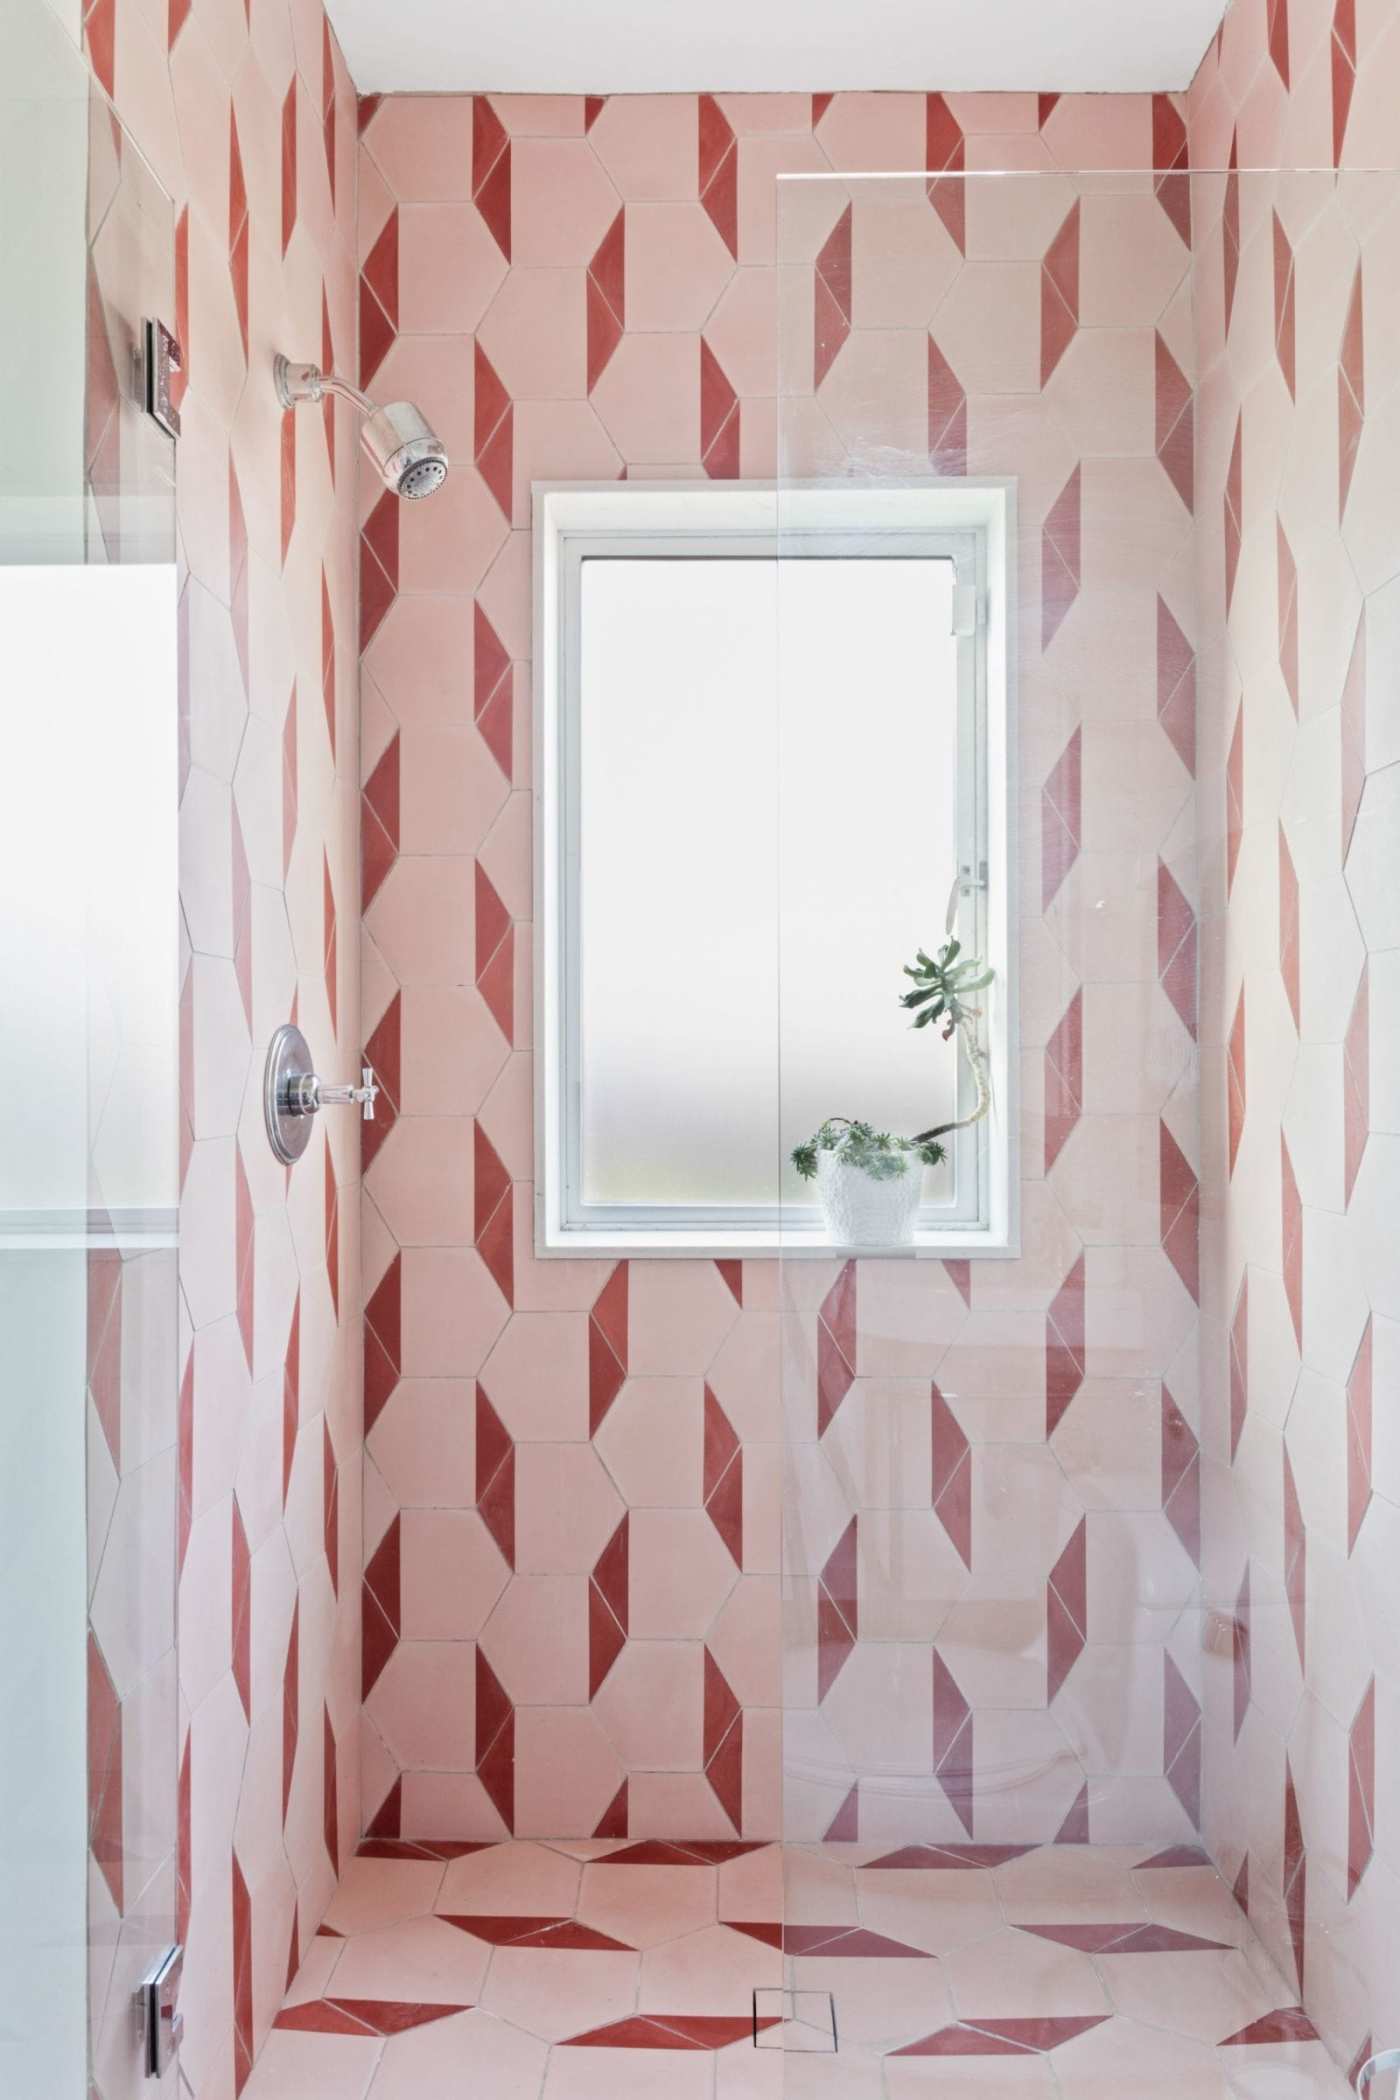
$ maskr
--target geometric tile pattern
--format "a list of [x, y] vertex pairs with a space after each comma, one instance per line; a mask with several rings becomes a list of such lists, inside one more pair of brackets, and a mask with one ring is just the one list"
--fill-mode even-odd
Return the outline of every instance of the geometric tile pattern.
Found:
[[[1381, 955], [1395, 938], [1366, 907], [1367, 799], [1377, 793], [1379, 709], [1366, 662], [1387, 609], [1389, 507], [1376, 496], [1391, 476], [1393, 379], [1374, 350], [1392, 262], [1377, 227], [1340, 213], [1324, 180], [1309, 194], [1240, 167], [1300, 162], [1357, 167], [1371, 154], [1375, 114], [1395, 99], [1395, 52], [1352, 0], [1270, 0], [1249, 18], [1229, 12], [1186, 101], [1192, 162], [1232, 165], [1224, 190], [1197, 189], [1209, 278], [1226, 277], [1206, 284], [1198, 315], [1198, 465], [1203, 503], [1221, 506], [1199, 641], [1202, 774], [1202, 922], [1218, 957], [1201, 975], [1203, 1187], [1213, 1254], [1201, 1263], [1200, 1466], [1210, 1484], [1202, 1552], [1208, 1594], [1224, 1601], [1226, 1669], [1205, 1658], [1205, 1840], [1226, 1879], [1247, 1887], [1251, 1917], [1276, 1965], [1297, 1982], [1294, 2005], [1227, 2036], [1232, 2051], [1321, 2034], [1337, 2063], [1358, 2065], [1394, 2022], [1390, 1902], [1385, 1776], [1397, 1756], [1389, 1610], [1378, 1606], [1389, 1512], [1381, 1410], [1392, 1294], [1387, 1276], [1392, 1228], [1378, 1194], [1372, 1046]], [[1390, 837], [1369, 864], [1387, 885], [1397, 878]], [[1356, 578], [1339, 597], [1321, 581], [1331, 572]], [[1271, 105], [1259, 131], [1248, 80]], [[1248, 1016], [1249, 1118], [1245, 1119], [1245, 1012]], [[1325, 929], [1335, 902], [1338, 948]]]
[[[447, 358], [463, 377], [451, 506], [426, 520], [365, 514], [364, 695], [375, 755], [365, 790], [366, 1025], [376, 1035], [397, 996], [396, 1122], [374, 1151], [363, 1215], [373, 1282], [398, 1262], [401, 1326], [390, 1387], [378, 1325], [366, 1323], [376, 1405], [365, 1488], [378, 1542], [391, 1511], [435, 1507], [478, 1519], [507, 1574], [503, 1593], [462, 1603], [452, 1644], [464, 1686], [439, 1755], [425, 1725], [412, 1616], [367, 1705], [363, 1768], [371, 1821], [471, 1838], [562, 1827], [608, 1839], [777, 1829], [778, 1507], [785, 1344], [765, 1264], [534, 1262], [529, 1085], [529, 480], [775, 472], [780, 320], [799, 345], [815, 472], [861, 464], [871, 441], [945, 476], [1019, 471], [1029, 442], [1027, 625], [1038, 641], [1023, 763], [1036, 793], [1025, 932], [1064, 959], [1029, 1041], [1046, 1084], [1022, 1131], [1034, 1251], [973, 1288], [969, 1264], [929, 1268], [926, 1304], [899, 1306], [876, 1264], [828, 1268], [802, 1317], [823, 1478], [837, 1485], [802, 1592], [825, 1742], [856, 1750], [873, 1671], [891, 1661], [889, 1568], [932, 1553], [936, 1593], [900, 1653], [913, 1760], [949, 1837], [1001, 1837], [976, 1800], [976, 1745], [1004, 1764], [1008, 1734], [1047, 1726], [1040, 1666], [1052, 1568], [1067, 1546], [1084, 1556], [1056, 1587], [1056, 1667], [1076, 1661], [1043, 1747], [1057, 1775], [1032, 1834], [1089, 1837], [1095, 1750], [1062, 1755], [1066, 1736], [1121, 1741], [1127, 1690], [1105, 1682], [1083, 1474], [1119, 1369], [1093, 1360], [1094, 1318], [1123, 1291], [1167, 1312], [1140, 1372], [1152, 1422], [1118, 1523], [1149, 1524], [1153, 1565], [1189, 1526], [1189, 1464], [1171, 1506], [1161, 1383], [1189, 1342], [1190, 1299], [1175, 1277], [1195, 1224], [1183, 1184], [1163, 1262], [1156, 1191], [1160, 1118], [1191, 1128], [1196, 926], [1191, 848], [1179, 825], [1196, 759], [1196, 654], [1189, 586], [1192, 399], [1175, 300], [1191, 233], [1185, 107], [1179, 98], [979, 97], [897, 96], [437, 98], [428, 111], [443, 152], [418, 151], [419, 106], [391, 95], [362, 111], [360, 240], [371, 353], [426, 395]], [[913, 195], [918, 267], [890, 270], [858, 198], [816, 193], [806, 272], [777, 272], [772, 169], [866, 169], [891, 157], [924, 173]], [[1105, 588], [1102, 550], [1125, 507], [1163, 561], [1112, 605], [1156, 703], [1120, 752], [1088, 703]], [[1130, 313], [1106, 324], [1102, 303], [1124, 235], [1076, 177], [1104, 120], [1150, 176], [1128, 237], [1143, 255]], [[1066, 188], [1049, 218], [991, 225], [963, 175], [1003, 153], [1008, 122], [1032, 132]], [[1120, 1228], [1129, 1168], [1101, 1119], [1123, 1115], [1093, 1031], [1133, 1000], [1146, 1241]], [[1129, 842], [1169, 867], [1104, 927], [1104, 831], [1126, 770], [1144, 796]], [[910, 1511], [896, 1518], [879, 1483], [849, 1477], [892, 1381], [908, 1381]], [[999, 1366], [1037, 1418], [1031, 1445], [1001, 1440], [972, 1372], [1006, 1316]], [[856, 1768], [810, 1802], [811, 1831], [855, 1834], [863, 1813]], [[1188, 1835], [1160, 1765], [1148, 1785], [1150, 1830], [1163, 1846]], [[441, 1170], [422, 1152], [421, 1194], [395, 1186], [405, 1131], [427, 1148], [429, 1117]], [[1003, 1610], [1035, 1621], [999, 1661], [984, 1638]], [[1006, 1517], [1021, 1497], [1039, 1513], [1011, 1540]], [[999, 286], [1014, 300], [1014, 321], [988, 313]]]
[[[322, 13], [276, 5], [222, 12], [97, 0], [84, 25], [90, 58], [132, 140], [172, 195], [175, 242], [161, 309], [175, 314], [186, 358], [177, 389], [184, 422], [175, 501], [180, 549], [180, 906], [191, 953], [181, 995], [181, 1336], [166, 1445], [155, 1437], [149, 1396], [123, 1390], [122, 1331], [134, 1369], [149, 1255], [93, 1278], [89, 1429], [121, 1481], [103, 1562], [136, 1598], [159, 1599], [159, 1582], [131, 1572], [178, 1563], [181, 1648], [152, 1676], [145, 1651], [123, 1654], [98, 1581], [90, 1675], [93, 1922], [113, 1984], [93, 2001], [94, 2089], [111, 2098], [129, 2060], [130, 1929], [149, 1941], [168, 1899], [185, 1945], [183, 2078], [190, 2093], [237, 2095], [335, 1887], [330, 1837], [358, 1832], [357, 1760], [341, 1756], [333, 1793], [324, 1770], [326, 1741], [353, 1737], [359, 1700], [360, 1581], [333, 1585], [329, 1545], [359, 1571], [358, 1494], [338, 1499], [334, 1534], [324, 1524], [326, 1452], [358, 1464], [358, 1398], [335, 1313], [358, 1331], [358, 1133], [346, 1120], [289, 1176], [273, 1165], [252, 1114], [271, 1028], [297, 1017], [324, 1071], [347, 1078], [359, 1044], [336, 1040], [333, 1000], [359, 1014], [358, 941], [342, 939], [328, 978], [327, 901], [351, 897], [357, 877], [358, 724], [342, 687], [336, 725], [336, 641], [355, 634], [357, 568], [391, 558], [390, 519], [376, 518], [360, 551], [350, 419], [278, 418], [264, 362], [289, 315], [311, 333], [275, 346], [316, 358], [331, 333], [353, 375], [357, 293], [353, 85]], [[178, 1468], [178, 1525], [166, 1546], [138, 1537], [130, 1516], [165, 1464]], [[395, 284], [376, 268], [365, 291], [390, 337]], [[106, 439], [102, 363], [94, 361], [89, 458]], [[93, 258], [99, 283], [110, 251], [99, 236]]]
[[[472, 2062], [500, 2100], [536, 2093], [652, 2092], [663, 2080], [692, 2091], [769, 2090], [755, 2046], [777, 2027], [777, 1988], [836, 1992], [843, 2077], [893, 2095], [945, 2080], [999, 2093], [970, 2059], [993, 2058], [1004, 2066], [1006, 2090], [1234, 2092], [1226, 2066], [1268, 2091], [1340, 2100], [1349, 2088], [1208, 1862], [1192, 1848], [1171, 1864], [1132, 1846], [1106, 1852], [1012, 1847], [963, 1860], [952, 1884], [937, 1870], [893, 1896], [853, 1846], [703, 1846], [681, 1866], [662, 1857], [668, 1848], [600, 1843], [584, 1846], [517, 1843], [467, 1849], [366, 1845], [278, 2016], [249, 2100], [382, 2089], [448, 2091], [463, 2061]], [[823, 1893], [840, 1920], [783, 1923], [785, 1906], [821, 1917]], [[769, 2044], [777, 2089], [785, 2058], [776, 2035]]]

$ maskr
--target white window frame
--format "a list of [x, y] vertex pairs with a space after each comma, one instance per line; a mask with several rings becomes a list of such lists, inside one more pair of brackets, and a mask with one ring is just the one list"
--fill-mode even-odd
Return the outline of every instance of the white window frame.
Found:
[[[921, 1211], [914, 1251], [944, 1259], [1019, 1253], [1016, 793], [1014, 664], [1015, 484], [1007, 479], [926, 479], [886, 486], [861, 483], [534, 483], [535, 1249], [541, 1257], [830, 1255], [832, 1247], [815, 1211], [799, 1215], [790, 1205], [753, 1210], [750, 1223], [667, 1207], [587, 1212], [576, 1199], [579, 1130], [577, 1065], [577, 758], [579, 576], [585, 558], [710, 554], [867, 554], [877, 539], [902, 555], [944, 555], [957, 559], [963, 678], [975, 687], [974, 741], [983, 763], [959, 771], [974, 783], [970, 827], [960, 806], [959, 833], [976, 835], [975, 863], [961, 862], [961, 931], [997, 974], [985, 998], [985, 1037], [993, 1088], [991, 1115], [960, 1139], [958, 1186], [976, 1197], [957, 1217]], [[970, 1078], [960, 1061], [959, 1111], [971, 1104]]]

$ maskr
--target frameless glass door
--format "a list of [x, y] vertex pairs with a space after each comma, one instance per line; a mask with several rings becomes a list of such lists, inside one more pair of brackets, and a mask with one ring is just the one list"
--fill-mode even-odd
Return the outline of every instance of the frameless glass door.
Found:
[[177, 656], [172, 439], [143, 412], [144, 321], [173, 315], [172, 207], [93, 84], [85, 59], [45, 0], [18, 0], [6, 12], [6, 63], [0, 103], [0, 1133], [0, 1528], [7, 1546], [0, 1623], [0, 2088], [15, 2100], [118, 2100], [175, 2087], [174, 2067], [149, 2085], [135, 1993], [176, 1936], [175, 1577], [177, 1370], [175, 1211], [178, 1182]]

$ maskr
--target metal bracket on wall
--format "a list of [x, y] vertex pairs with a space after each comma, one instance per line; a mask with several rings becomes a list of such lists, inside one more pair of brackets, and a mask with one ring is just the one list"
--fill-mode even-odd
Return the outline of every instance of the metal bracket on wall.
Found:
[[134, 1993], [134, 2005], [144, 2078], [161, 2078], [174, 2061], [182, 2039], [184, 2020], [176, 2005], [182, 1973], [184, 1949], [179, 1945], [172, 1945], [163, 1952]]
[[172, 399], [172, 376], [183, 369], [183, 353], [178, 339], [160, 320], [147, 317], [143, 322], [142, 369], [142, 404], [146, 412], [169, 437], [179, 438], [182, 421]]

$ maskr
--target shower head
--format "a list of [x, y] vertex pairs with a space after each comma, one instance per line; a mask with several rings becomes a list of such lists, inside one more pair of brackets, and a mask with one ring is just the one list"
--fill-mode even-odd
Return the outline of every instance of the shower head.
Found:
[[379, 406], [359, 389], [312, 364], [294, 364], [279, 354], [274, 361], [274, 382], [282, 409], [289, 411], [302, 401], [320, 402], [327, 393], [339, 395], [357, 405], [365, 419], [359, 433], [362, 450], [388, 488], [406, 501], [429, 497], [446, 479], [449, 464], [446, 450], [420, 411], [411, 402], [394, 402]]

